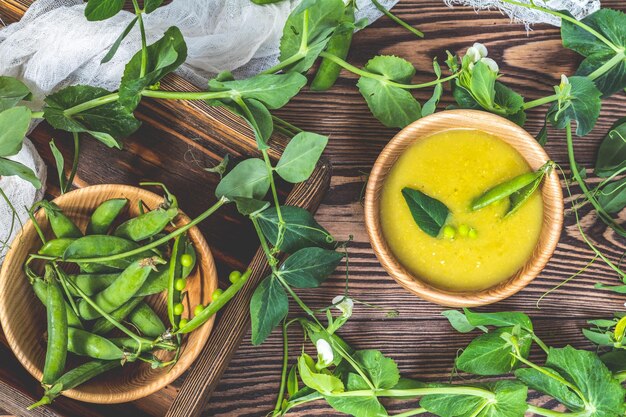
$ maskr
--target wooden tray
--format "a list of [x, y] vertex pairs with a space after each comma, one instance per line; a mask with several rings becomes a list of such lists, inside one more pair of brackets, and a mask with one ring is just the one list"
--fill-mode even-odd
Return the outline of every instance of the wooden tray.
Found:
[[[156, 181], [165, 183], [178, 198], [182, 209], [192, 218], [215, 202], [214, 190], [220, 177], [203, 169], [217, 164], [227, 154], [235, 161], [257, 154], [254, 138], [245, 121], [222, 109], [212, 108], [201, 102], [171, 101], [144, 99], [135, 114], [143, 123], [139, 131], [125, 141], [123, 151], [111, 150], [90, 138], [81, 138], [81, 159], [74, 186], [108, 183], [137, 184], [141, 181]], [[258, 248], [258, 241], [252, 227], [230, 206], [199, 225], [211, 248], [217, 264], [222, 288], [228, 285], [227, 275], [233, 269], [243, 270], [249, 265], [255, 272], [241, 292], [221, 313], [208, 343], [192, 368], [174, 384], [148, 397], [131, 403], [108, 406], [87, 404], [61, 397], [53, 405], [29, 412], [24, 409], [42, 394], [39, 384], [20, 365], [7, 345], [4, 336], [0, 336], [0, 409], [18, 416], [77, 416], [86, 417], [131, 415], [135, 417], [149, 416], [190, 417], [201, 413], [249, 326], [248, 304], [256, 285], [267, 273], [263, 254]], [[321, 159], [310, 179], [305, 183], [294, 186], [279, 182], [280, 197], [288, 204], [316, 210], [329, 184], [331, 169], [328, 161]], [[71, 137], [42, 123], [30, 136], [48, 166], [48, 195], [53, 197], [59, 194], [57, 175], [48, 143], [52, 137], [68, 162], [73, 154]], [[7, 23], [18, 20], [30, 4], [30, 0], [0, 0], [0, 18]], [[161, 87], [167, 90], [193, 91], [198, 89], [178, 76], [170, 75], [162, 82]], [[288, 140], [285, 136], [276, 135], [272, 139], [272, 158], [277, 160]]]

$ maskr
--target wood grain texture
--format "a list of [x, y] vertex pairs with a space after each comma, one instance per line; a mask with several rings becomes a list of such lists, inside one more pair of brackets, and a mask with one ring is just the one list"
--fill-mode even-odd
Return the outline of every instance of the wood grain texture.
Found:
[[[398, 361], [403, 375], [429, 381], [448, 381], [457, 351], [469, 342], [473, 336], [456, 334], [440, 315], [444, 308], [418, 298], [400, 287], [381, 267], [372, 250], [365, 231], [362, 198], [365, 181], [379, 153], [397, 131], [384, 128], [373, 118], [355, 86], [356, 77], [344, 72], [335, 88], [323, 93], [304, 91], [277, 114], [301, 128], [332, 136], [326, 153], [334, 168], [331, 188], [316, 215], [317, 220], [339, 239], [354, 238], [350, 246], [350, 286], [353, 297], [399, 313], [395, 318], [386, 317], [386, 311], [357, 305], [353, 318], [340, 334], [357, 349], [378, 348]], [[416, 83], [433, 79], [431, 63], [435, 55], [442, 63], [446, 49], [459, 53], [478, 41], [486, 44], [492, 57], [502, 65], [503, 81], [530, 100], [552, 94], [561, 74], [573, 74], [581, 58], [562, 47], [558, 29], [547, 25], [535, 25], [530, 32], [497, 11], [477, 13], [469, 7], [447, 8], [441, 0], [400, 0], [393, 10], [399, 16], [426, 33], [425, 40], [417, 39], [384, 17], [356, 35], [348, 61], [360, 67], [376, 54], [393, 54], [407, 58], [417, 67]], [[541, 274], [526, 288], [510, 298], [480, 310], [485, 311], [520, 310], [530, 314], [541, 337], [550, 345], [592, 348], [580, 332], [587, 319], [605, 317], [623, 309], [624, 296], [592, 289], [594, 283], [617, 284], [619, 280], [611, 269], [597, 261], [583, 273], [545, 298], [537, 307], [539, 297], [586, 265], [593, 255], [582, 239], [570, 211], [566, 213], [562, 235], [553, 257]], [[249, 416], [264, 417], [273, 407], [279, 383], [282, 343], [280, 333], [275, 331], [263, 346], [251, 346], [248, 333], [221, 380], [202, 415], [221, 417]], [[117, 153], [110, 168], [90, 171], [84, 168], [98, 163], [107, 150], [86, 140], [83, 146], [100, 148], [86, 152], [80, 176], [93, 182], [119, 181], [130, 182], [144, 175], [174, 176], [183, 169], [182, 160], [194, 165], [191, 155], [201, 164], [212, 159], [190, 145], [191, 152], [172, 144], [166, 146], [160, 142], [172, 139], [160, 133], [131, 139], [131, 144], [149, 149], [149, 161]], [[626, 115], [626, 97], [622, 94], [604, 102], [600, 120], [591, 134], [575, 143], [579, 164], [592, 168], [598, 143], [617, 118]], [[617, 263], [626, 249], [626, 242], [597, 221], [592, 210], [586, 206], [580, 210], [583, 226], [594, 242]], [[297, 291], [312, 308], [325, 307], [334, 296], [343, 292], [345, 262], [321, 289]], [[150, 404], [141, 403], [95, 410], [105, 415], [145, 416], [162, 409], [163, 398], [171, 398], [176, 390], [168, 388]], [[196, 196], [198, 187], [203, 189], [208, 176], [194, 170], [189, 181], [177, 178], [191, 193], [183, 206], [188, 211], [205, 207], [207, 202]], [[546, 151], [569, 175], [564, 134], [551, 130]], [[340, 416], [321, 401], [292, 410], [292, 416]], [[65, 398], [56, 404], [66, 415], [91, 417], [95, 412]], [[533, 136], [541, 129], [546, 107], [530, 111], [526, 128]], [[224, 260], [239, 262], [228, 257], [227, 242], [212, 250], [220, 266]], [[290, 334], [292, 359], [298, 354], [301, 335], [294, 331]], [[38, 389], [31, 378], [22, 378], [23, 394], [30, 395]], [[533, 393], [533, 403], [552, 408], [557, 404]], [[626, 10], [623, 0], [603, 0], [603, 6]], [[248, 248], [246, 239], [233, 239], [242, 251], [252, 256], [254, 248]], [[405, 411], [414, 403], [399, 402], [392, 405], [393, 412]], [[211, 228], [224, 232], [220, 224], [209, 224], [203, 231], [211, 243]], [[0, 0], [2, 20], [11, 21], [4, 13], [5, 4], [13, 4], [17, 0]], [[453, 103], [447, 87], [439, 110]], [[431, 91], [421, 90], [414, 93], [421, 102], [429, 98]], [[37, 147], [52, 162], [45, 141], [41, 139]], [[24, 377], [22, 368], [18, 365], [11, 374]], [[293, 317], [301, 314], [293, 303], [290, 307]], [[13, 365], [1, 361], [0, 373]], [[565, 193], [566, 208], [574, 200]], [[161, 157], [167, 158], [168, 164], [158, 164]], [[175, 124], [166, 124], [171, 129], [181, 129]], [[11, 354], [0, 350], [3, 359]], [[540, 352], [534, 352], [535, 358], [541, 360]], [[574, 186], [575, 199], [580, 191]]]
[[533, 254], [523, 267], [512, 277], [493, 287], [479, 291], [456, 292], [443, 290], [430, 285], [406, 269], [394, 255], [383, 235], [380, 216], [380, 208], [381, 194], [388, 175], [402, 154], [416, 142], [442, 132], [461, 129], [471, 129], [485, 132], [507, 143], [519, 152], [533, 170], [537, 170], [550, 159], [544, 149], [537, 143], [536, 139], [516, 124], [499, 116], [480, 111], [470, 110], [449, 110], [436, 113], [412, 123], [395, 135], [383, 150], [374, 164], [366, 188], [364, 207], [365, 224], [372, 247], [382, 265], [392, 278], [409, 291], [427, 300], [444, 306], [459, 307], [475, 307], [493, 303], [511, 296], [527, 286], [543, 269], [553, 254], [561, 233], [564, 211], [562, 190], [557, 173], [553, 170], [542, 183], [541, 190], [543, 202], [543, 216], [541, 233]]

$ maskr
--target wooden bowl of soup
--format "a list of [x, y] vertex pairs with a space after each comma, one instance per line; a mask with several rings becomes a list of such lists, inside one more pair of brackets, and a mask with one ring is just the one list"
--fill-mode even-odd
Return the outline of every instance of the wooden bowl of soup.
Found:
[[[510, 202], [506, 198], [478, 210], [471, 210], [471, 202], [486, 191], [519, 175], [540, 169], [550, 158], [532, 136], [513, 122], [493, 114], [472, 110], [452, 110], [438, 113], [421, 119], [404, 128], [389, 142], [376, 161], [367, 184], [365, 200], [365, 222], [373, 249], [386, 271], [403, 287], [422, 298], [445, 306], [466, 307], [490, 304], [511, 296], [525, 287], [541, 272], [553, 254], [559, 239], [563, 222], [563, 196], [557, 173], [553, 170], [546, 175], [540, 186], [515, 212], [508, 216]], [[450, 210], [441, 234], [427, 233], [418, 225], [402, 190], [415, 190], [444, 204]]]

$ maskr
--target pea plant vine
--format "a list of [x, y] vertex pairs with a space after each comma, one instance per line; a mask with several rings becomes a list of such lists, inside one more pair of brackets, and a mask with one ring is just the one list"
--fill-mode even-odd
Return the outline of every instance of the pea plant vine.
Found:
[[[80, 135], [88, 135], [112, 148], [122, 148], [122, 140], [141, 126], [133, 113], [144, 97], [155, 99], [202, 100], [211, 105], [224, 107], [246, 119], [255, 137], [259, 156], [241, 161], [228, 170], [228, 159], [215, 170], [223, 176], [215, 192], [217, 202], [187, 225], [139, 249], [146, 250], [160, 246], [207, 218], [225, 204], [233, 203], [253, 224], [271, 272], [255, 290], [250, 306], [253, 344], [260, 344], [282, 323], [285, 350], [279, 393], [273, 415], [279, 416], [302, 404], [323, 398], [335, 410], [360, 417], [389, 415], [380, 397], [417, 401], [417, 406], [396, 416], [405, 417], [429, 412], [444, 417], [519, 417], [527, 413], [551, 417], [597, 417], [622, 416], [626, 411], [622, 383], [626, 378], [622, 345], [626, 324], [620, 317], [592, 322], [585, 334], [598, 344], [614, 349], [601, 357], [594, 353], [568, 348], [549, 348], [535, 333], [530, 319], [522, 313], [445, 312], [453, 327], [461, 332], [482, 331], [456, 359], [456, 368], [476, 376], [513, 375], [515, 379], [465, 385], [431, 384], [400, 377], [396, 362], [375, 350], [354, 350], [336, 334], [351, 316], [354, 302], [347, 294], [335, 298], [330, 307], [319, 311], [309, 308], [293, 289], [319, 287], [344, 258], [340, 244], [304, 209], [280, 204], [274, 176], [295, 184], [309, 178], [328, 141], [328, 137], [303, 131], [270, 113], [286, 105], [307, 83], [306, 73], [322, 60], [311, 89], [330, 89], [342, 69], [360, 76], [357, 85], [373, 115], [387, 127], [401, 128], [434, 112], [448, 83], [457, 108], [480, 109], [503, 116], [523, 126], [527, 110], [548, 105], [545, 126], [536, 139], [543, 144], [548, 140], [548, 123], [564, 131], [573, 180], [581, 188], [585, 203], [592, 204], [600, 220], [621, 236], [626, 236], [626, 229], [612, 216], [626, 207], [626, 139], [626, 119], [619, 120], [603, 140], [593, 174], [605, 179], [595, 189], [586, 185], [586, 171], [575, 162], [574, 135], [585, 136], [595, 127], [603, 100], [626, 89], [626, 14], [605, 8], [580, 21], [565, 13], [514, 0], [502, 0], [512, 5], [539, 10], [561, 18], [563, 45], [586, 57], [574, 76], [564, 76], [552, 95], [529, 101], [500, 81], [500, 68], [482, 44], [473, 44], [461, 58], [447, 51], [446, 63], [450, 74], [445, 76], [437, 60], [433, 60], [433, 80], [414, 84], [415, 68], [408, 60], [394, 56], [375, 56], [362, 69], [346, 61], [354, 30], [364, 27], [366, 22], [354, 19], [355, 2], [338, 0], [303, 0], [288, 17], [280, 44], [279, 62], [273, 67], [247, 79], [236, 79], [225, 71], [209, 81], [205, 91], [164, 91], [159, 82], [183, 63], [188, 53], [180, 29], [171, 26], [156, 43], [147, 45], [143, 16], [159, 8], [163, 0], [146, 0], [142, 6], [132, 0], [135, 16], [101, 61], [111, 60], [125, 37], [138, 25], [143, 45], [126, 66], [117, 92], [86, 85], [68, 86], [48, 96], [42, 109], [33, 111], [23, 103], [31, 98], [28, 87], [13, 77], [0, 77], [0, 175], [17, 175], [40, 188], [38, 178], [27, 168], [6, 158], [17, 154], [32, 119], [45, 119], [52, 127], [72, 133], [75, 151], [69, 178], [63, 176], [65, 161], [52, 141], [50, 145], [57, 165], [62, 193], [70, 189], [79, 161]], [[287, 329], [296, 323], [317, 349], [317, 360], [303, 352], [293, 366], [289, 366]], [[124, 3], [116, 0], [89, 0], [85, 12], [88, 20], [105, 20], [120, 12]], [[550, 396], [570, 411], [562, 413], [527, 404], [529, 387]], [[276, 130], [293, 137], [275, 166], [269, 157], [270, 136]], [[626, 274], [594, 245], [578, 222], [579, 230], [596, 255], [608, 264], [626, 283]], [[529, 352], [533, 343], [548, 355], [543, 365], [529, 360]], [[287, 319], [289, 296], [303, 311], [307, 318]], [[432, 88], [432, 95], [422, 106], [413, 95], [412, 90]], [[118, 259], [120, 255], [62, 260], [97, 263]], [[419, 37], [422, 33], [396, 18], [395, 20]], [[626, 284], [609, 288], [626, 294]], [[280, 0], [254, 0], [261, 5]], [[580, 200], [573, 204], [576, 217]], [[281, 262], [280, 253], [290, 255]]]

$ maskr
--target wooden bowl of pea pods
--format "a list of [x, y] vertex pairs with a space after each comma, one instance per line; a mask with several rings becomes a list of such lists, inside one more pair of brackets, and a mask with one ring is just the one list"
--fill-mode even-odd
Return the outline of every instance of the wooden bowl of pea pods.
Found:
[[[35, 294], [31, 281], [25, 272], [24, 265], [30, 254], [38, 252], [43, 244], [32, 221], [28, 221], [10, 247], [0, 273], [0, 322], [8, 343], [17, 358], [32, 376], [40, 382], [43, 375], [46, 352], [47, 323], [45, 307]], [[108, 404], [128, 402], [142, 398], [162, 389], [179, 377], [194, 361], [209, 338], [213, 325], [214, 317], [203, 325], [183, 338], [179, 358], [173, 365], [154, 369], [150, 363], [136, 361], [118, 366], [62, 394], [73, 399], [93, 403]], [[140, 215], [140, 205], [147, 210], [156, 208], [164, 201], [164, 197], [142, 188], [125, 185], [112, 184], [91, 186], [66, 193], [52, 201], [64, 212], [84, 234], [94, 210], [107, 200], [116, 199], [129, 200], [110, 229], [130, 218]], [[184, 307], [181, 317], [187, 319], [197, 304], [208, 305], [218, 284], [216, 268], [210, 249], [199, 230], [194, 226], [187, 233], [189, 241], [195, 250], [195, 264], [186, 281], [185, 294], [181, 301]], [[167, 291], [146, 296], [144, 300], [160, 318], [165, 325], [169, 325], [167, 302]], [[47, 240], [55, 238], [44, 210], [39, 209], [34, 216]], [[69, 354], [65, 366], [65, 372], [86, 363], [89, 359]], [[189, 223], [190, 219], [180, 211], [174, 220], [176, 228]], [[164, 350], [154, 352], [157, 358], [165, 362], [171, 360], [174, 354]], [[32, 271], [44, 275], [43, 264], [35, 260], [32, 264]], [[64, 264], [65, 271], [70, 274], [79, 272]], [[34, 397], [41, 393], [33, 393]]]

